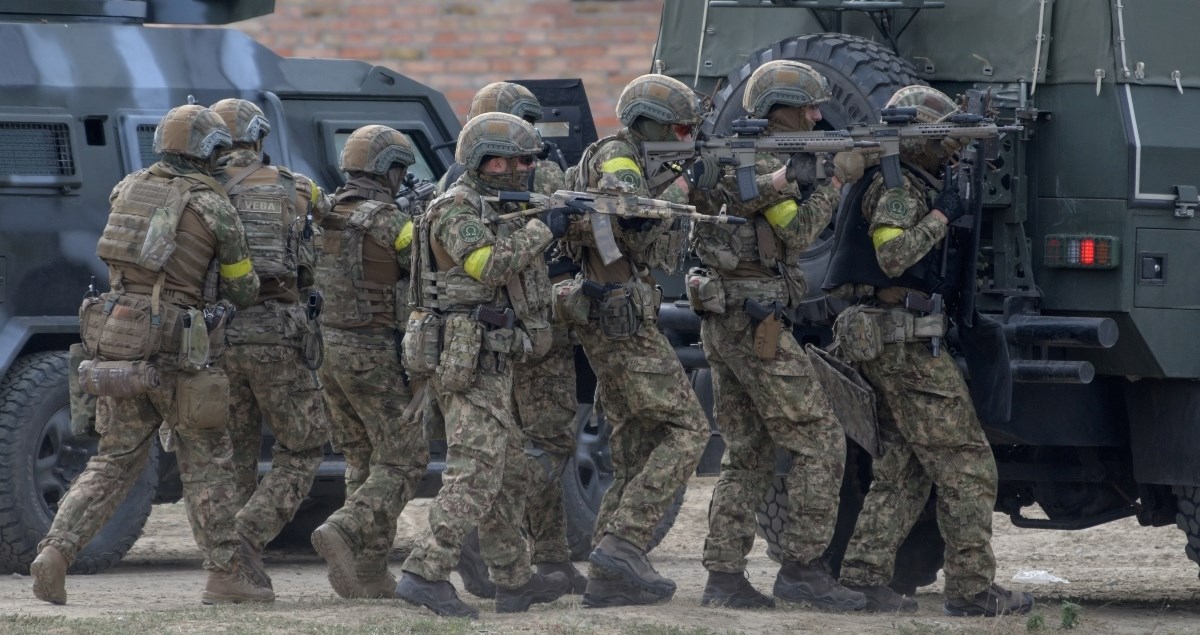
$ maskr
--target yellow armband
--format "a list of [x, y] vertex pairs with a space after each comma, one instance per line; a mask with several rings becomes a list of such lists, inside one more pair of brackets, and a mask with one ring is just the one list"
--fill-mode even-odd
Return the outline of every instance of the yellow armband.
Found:
[[398, 252], [402, 251], [411, 245], [413, 234], [413, 222], [408, 220], [397, 236], [394, 242], [394, 249]]
[[247, 258], [238, 262], [230, 264], [220, 264], [219, 269], [220, 277], [228, 279], [235, 279], [248, 275], [252, 270], [251, 259]]
[[874, 231], [871, 236], [874, 247], [878, 250], [882, 245], [904, 234], [904, 230], [896, 227], [886, 226], [881, 226]]
[[777, 228], [781, 228], [786, 226], [794, 219], [798, 212], [798, 205], [794, 200], [788, 199], [775, 204], [768, 208], [763, 214], [769, 224]]
[[482, 272], [488, 261], [492, 253], [492, 246], [488, 245], [476, 249], [469, 254], [465, 260], [463, 265], [466, 273], [476, 280], [481, 280]]

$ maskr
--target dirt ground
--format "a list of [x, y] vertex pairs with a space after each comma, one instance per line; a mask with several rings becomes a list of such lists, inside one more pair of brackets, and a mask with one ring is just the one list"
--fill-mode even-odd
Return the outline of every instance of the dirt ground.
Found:
[[[940, 582], [919, 590], [920, 612], [910, 617], [826, 613], [791, 604], [774, 610], [744, 611], [701, 608], [699, 600], [706, 575], [699, 560], [713, 478], [696, 478], [692, 482], [675, 528], [651, 556], [659, 570], [679, 583], [675, 597], [668, 605], [585, 611], [574, 596], [520, 615], [496, 615], [490, 603], [473, 600], [482, 608], [480, 621], [452, 626], [430, 619], [425, 611], [396, 601], [338, 601], [327, 584], [323, 563], [312, 553], [268, 553], [267, 562], [278, 598], [274, 606], [217, 610], [197, 608], [204, 577], [181, 503], [155, 507], [142, 537], [119, 567], [95, 576], [71, 576], [68, 580], [69, 605], [52, 606], [33, 599], [29, 577], [14, 575], [0, 580], [0, 632], [286, 632], [297, 629], [312, 632], [421, 632], [431, 630], [471, 633], [523, 632], [664, 633], [858, 633], [1027, 632], [1027, 617], [981, 620], [944, 617], [941, 613]], [[1037, 596], [1046, 631], [1059, 630], [1064, 599], [1080, 603], [1082, 620], [1075, 633], [1200, 633], [1200, 587], [1196, 564], [1184, 557], [1184, 534], [1174, 527], [1146, 528], [1129, 519], [1082, 531], [1019, 530], [997, 514], [994, 545], [998, 562], [997, 580], [1007, 586], [1031, 591]], [[747, 573], [759, 589], [769, 592], [776, 567], [767, 557], [760, 539]], [[401, 549], [424, 523], [429, 500], [418, 500], [405, 511], [397, 544]], [[1054, 584], [1023, 584], [1011, 582], [1017, 572], [1043, 569], [1070, 582]], [[145, 612], [163, 612], [160, 622]]]

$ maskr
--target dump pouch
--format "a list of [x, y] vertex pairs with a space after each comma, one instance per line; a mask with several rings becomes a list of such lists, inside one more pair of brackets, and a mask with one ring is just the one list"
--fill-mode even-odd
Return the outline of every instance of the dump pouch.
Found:
[[591, 300], [582, 292], [582, 278], [576, 278], [561, 281], [553, 285], [553, 298], [552, 311], [554, 321], [560, 324], [586, 326], [589, 322], [592, 306]]
[[484, 328], [481, 323], [467, 315], [458, 313], [447, 316], [443, 333], [443, 345], [436, 371], [444, 388], [452, 392], [461, 392], [473, 385], [475, 380], [483, 342]]
[[686, 296], [692, 309], [698, 313], [708, 313], [721, 314], [725, 313], [726, 298], [724, 288], [720, 279], [713, 277], [708, 269], [697, 267], [689, 269], [685, 279]]
[[409, 314], [402, 342], [402, 363], [407, 373], [411, 376], [429, 375], [436, 371], [441, 352], [443, 319], [439, 315], [425, 309], [416, 309]]
[[863, 362], [875, 359], [882, 353], [883, 339], [879, 326], [878, 318], [884, 311], [856, 305], [848, 308], [838, 315], [834, 323], [834, 339], [843, 357], [852, 362]]
[[176, 426], [188, 430], [203, 430], [223, 427], [226, 422], [229, 406], [229, 381], [224, 372], [216, 368], [206, 368], [195, 373], [183, 372], [178, 375], [176, 391]]
[[138, 396], [158, 387], [160, 383], [159, 373], [156, 367], [144, 361], [107, 361], [85, 360], [78, 366], [78, 387], [89, 395], [119, 398], [130, 398]]

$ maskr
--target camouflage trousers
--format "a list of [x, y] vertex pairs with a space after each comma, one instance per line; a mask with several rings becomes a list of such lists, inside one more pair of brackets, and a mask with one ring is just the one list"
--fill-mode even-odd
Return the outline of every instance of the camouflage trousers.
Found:
[[[160, 387], [131, 399], [98, 398], [96, 428], [100, 436], [97, 454], [90, 459], [85, 469], [73, 482], [62, 500], [50, 529], [38, 548], [52, 544], [70, 562], [109, 520], [117, 506], [124, 500], [146, 465], [158, 428], [164, 421], [173, 422], [175, 417], [175, 389], [181, 372], [175, 353], [151, 356], [150, 361], [160, 372]], [[176, 426], [173, 431], [187, 512], [195, 540], [205, 557], [204, 568], [230, 572], [238, 543], [235, 527], [236, 497], [230, 438], [225, 428], [191, 429]]]
[[603, 335], [595, 323], [586, 327], [576, 327], [589, 362], [597, 377], [597, 399], [611, 428], [610, 444], [614, 469], [613, 481], [602, 500], [595, 527], [594, 542], [598, 542], [605, 534], [612, 534], [644, 549], [649, 545], [655, 527], [694, 471], [710, 434], [706, 418], [671, 345], [654, 326], [643, 326], [639, 333], [627, 339], [611, 339]]
[[319, 371], [331, 417], [334, 445], [346, 458], [346, 499], [343, 506], [332, 514], [326, 522], [336, 526], [347, 538], [364, 566], [385, 561], [395, 538], [397, 518], [414, 495], [429, 461], [428, 445], [418, 418], [405, 422], [403, 415], [412, 398], [397, 357], [393, 335], [378, 337], [356, 336], [344, 331], [326, 328], [325, 361]]
[[846, 449], [844, 432], [814, 374], [811, 361], [789, 331], [781, 333], [775, 360], [762, 361], [753, 350], [753, 323], [743, 311], [731, 308], [724, 315], [704, 315], [700, 338], [711, 369], [715, 402], [714, 415], [726, 446], [719, 477], [709, 508], [709, 530], [703, 553], [703, 565], [712, 572], [739, 573], [745, 569], [757, 528], [756, 511], [775, 474], [776, 447], [794, 456], [787, 476], [788, 510], [779, 546], [783, 560], [809, 563], [822, 555], [834, 534]]
[[879, 394], [879, 426], [885, 454], [873, 463], [874, 481], [868, 493], [853, 536], [847, 548], [841, 571], [841, 582], [861, 586], [887, 585], [892, 578], [897, 549], [914, 525], [929, 496], [932, 484], [938, 485], [937, 518], [945, 544], [945, 595], [952, 598], [967, 598], [985, 589], [994, 579], [995, 561], [991, 546], [991, 523], [997, 488], [997, 470], [992, 452], [978, 421], [964, 381], [951, 355], [932, 356], [925, 342], [912, 342], [904, 344], [886, 344], [880, 358], [861, 364], [861, 371]]
[[514, 409], [511, 365], [499, 372], [494, 354], [484, 352], [473, 386], [459, 392], [447, 390], [437, 374], [428, 379], [428, 389], [446, 419], [447, 461], [441, 487], [430, 508], [429, 517], [430, 531], [402, 565], [404, 570], [434, 581], [446, 580], [457, 565], [465, 537], [477, 525], [481, 541], [481, 555], [489, 567], [491, 580], [500, 588], [510, 589], [524, 585], [532, 575], [527, 537], [521, 531], [528, 485], [532, 468], [524, 450], [524, 438], [513, 416]]
[[[238, 501], [242, 506], [237, 516], [237, 530], [253, 545], [260, 548], [272, 540], [293, 517], [310, 489], [322, 456], [322, 446], [329, 438], [319, 387], [313, 372], [303, 365], [298, 347], [281, 344], [236, 344], [228, 346], [219, 363], [230, 379], [230, 402], [229, 431], [233, 445]], [[270, 470], [258, 481], [258, 467], [264, 422], [274, 437]], [[237, 319], [253, 319], [240, 314]]]
[[565, 327], [554, 326], [554, 347], [545, 357], [531, 364], [514, 364], [514, 395], [520, 426], [528, 440], [526, 452], [533, 460], [533, 480], [529, 483], [526, 504], [526, 527], [533, 544], [532, 562], [567, 562], [571, 556], [566, 534], [566, 525], [561, 478], [564, 467], [575, 448], [575, 419], [577, 404], [574, 350]]

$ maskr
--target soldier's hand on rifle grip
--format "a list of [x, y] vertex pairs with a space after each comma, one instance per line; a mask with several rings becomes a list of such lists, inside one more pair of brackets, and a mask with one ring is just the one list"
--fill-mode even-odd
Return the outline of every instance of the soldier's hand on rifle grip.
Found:
[[852, 151], [844, 151], [836, 154], [833, 159], [834, 169], [834, 176], [844, 184], [850, 184], [856, 182], [862, 177], [866, 167], [866, 158], [864, 154]]
[[687, 170], [685, 174], [688, 182], [691, 187], [702, 190], [708, 190], [716, 187], [722, 174], [722, 169], [717, 157], [712, 155], [701, 155]]
[[799, 186], [811, 186], [816, 185], [818, 181], [817, 172], [817, 155], [810, 153], [798, 153], [791, 156], [787, 163], [787, 179]]
[[540, 216], [540, 220], [547, 226], [555, 239], [560, 239], [566, 234], [570, 225], [576, 216], [581, 215], [580, 211], [572, 208], [562, 207], [546, 209]]
[[946, 219], [947, 226], [960, 218], [965, 214], [966, 210], [959, 193], [956, 183], [952, 179], [946, 183], [942, 191], [938, 194], [933, 203], [933, 210], [941, 213]]

